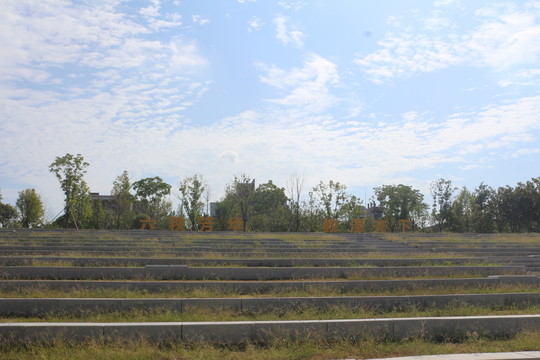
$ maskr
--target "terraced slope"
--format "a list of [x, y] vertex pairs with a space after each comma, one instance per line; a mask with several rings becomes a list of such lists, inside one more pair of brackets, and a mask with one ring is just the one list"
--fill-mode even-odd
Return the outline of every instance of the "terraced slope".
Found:
[[418, 338], [458, 341], [474, 333], [499, 337], [513, 336], [524, 331], [539, 331], [540, 281], [535, 272], [540, 268], [540, 238], [533, 236], [462, 236], [411, 234], [290, 234], [188, 233], [148, 231], [124, 231], [0, 230], [0, 339], [4, 342], [54, 341], [61, 337], [76, 341], [135, 338], [141, 337], [153, 342], [271, 343], [278, 339], [297, 339], [319, 337], [329, 341], [340, 341], [370, 337], [391, 340]]

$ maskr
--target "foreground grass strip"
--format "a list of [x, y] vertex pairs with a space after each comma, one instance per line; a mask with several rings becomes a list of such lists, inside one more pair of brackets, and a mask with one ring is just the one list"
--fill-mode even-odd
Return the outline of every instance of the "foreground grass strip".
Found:
[[524, 332], [514, 337], [495, 339], [472, 333], [459, 341], [430, 341], [419, 338], [414, 338], [392, 341], [374, 338], [334, 341], [330, 342], [318, 339], [306, 339], [282, 341], [276, 340], [268, 344], [247, 344], [239, 346], [230, 346], [206, 344], [187, 345], [183, 344], [154, 344], [141, 340], [135, 340], [118, 342], [104, 341], [89, 341], [82, 344], [73, 344], [67, 341], [57, 341], [53, 345], [39, 344], [28, 344], [18, 347], [8, 347], [0, 348], [3, 360], [24, 360], [45, 359], [68, 360], [145, 360], [155, 359], [166, 360], [206, 360], [211, 359], [234, 360], [281, 360], [285, 359], [298, 360], [347, 359], [376, 358], [461, 353], [528, 351], [537, 350], [540, 343], [540, 332]]
[[265, 280], [324, 279], [345, 279], [356, 280], [404, 278], [441, 277], [483, 277], [493, 275], [526, 275], [526, 266], [437, 266], [431, 267], [423, 266], [353, 267], [259, 267], [255, 268], [239, 267], [198, 267], [155, 265], [149, 265], [144, 267], [48, 267], [0, 266], [0, 279], [28, 279], [74, 280], [78, 279], [93, 280], [113, 280], [118, 279], [141, 280]]
[[361, 258], [250, 258], [240, 259], [226, 258], [222, 259], [173, 257], [173, 258], [158, 257], [150, 258], [103, 257], [0, 257], [0, 266], [26, 266], [107, 267], [123, 266], [132, 267], [139, 267], [149, 265], [186, 265], [192, 267], [258, 267], [262, 266], [271, 267], [326, 267], [339, 266], [344, 267], [377, 266], [411, 266], [497, 266], [509, 262], [509, 259], [453, 257], [439, 258], [431, 256], [425, 257], [407, 257], [402, 254], [389, 258], [387, 254], [383, 257], [367, 254], [369, 255]]
[[485, 336], [498, 337], [510, 337], [524, 331], [539, 331], [540, 315], [509, 315], [505, 316], [474, 316], [356, 319], [332, 320], [278, 321], [192, 322], [97, 323], [12, 323], [0, 324], [0, 335], [3, 344], [22, 345], [35, 342], [51, 343], [60, 338], [78, 341], [109, 339], [115, 340], [143, 338], [153, 342], [175, 342], [194, 343], [205, 342], [217, 344], [244, 344], [252, 342], [270, 343], [276, 339], [281, 340], [316, 338], [321, 340], [360, 339], [371, 337], [394, 340], [414, 338], [454, 341], [459, 341], [474, 333]]
[[[398, 312], [426, 311], [423, 316], [433, 316], [441, 309], [467, 309], [475, 307], [494, 310], [516, 310], [529, 309], [540, 305], [540, 293], [502, 293], [496, 294], [389, 296], [352, 297], [348, 296], [324, 297], [209, 298], [160, 298], [156, 299], [146, 298], [142, 299], [108, 298], [95, 299], [87, 298], [0, 298], [0, 315], [6, 318], [41, 318], [50, 321], [59, 316], [60, 320], [72, 317], [76, 318], [93, 314], [127, 313], [126, 318], [137, 319], [132, 321], [148, 321], [132, 314], [150, 315], [152, 314], [161, 315], [169, 313], [172, 317], [168, 320], [159, 321], [193, 321], [176, 316], [181, 313], [191, 315], [198, 311], [203, 312], [212, 309], [221, 313], [254, 316], [268, 314], [287, 317], [286, 313], [296, 314], [306, 314], [308, 320], [313, 312], [316, 318], [332, 317], [334, 313], [344, 313], [343, 318]], [[453, 312], [447, 314], [460, 315]], [[117, 321], [128, 321], [123, 319]], [[361, 315], [363, 311], [366, 315]]]
[[388, 310], [380, 309], [368, 309], [363, 307], [351, 308], [347, 306], [327, 306], [323, 307], [307, 305], [290, 306], [268, 310], [253, 311], [249, 310], [233, 310], [219, 305], [203, 308], [191, 307], [184, 312], [169, 310], [158, 308], [147, 310], [141, 309], [101, 313], [96, 310], [81, 311], [77, 314], [64, 315], [52, 314], [47, 314], [37, 317], [28, 317], [6, 316], [0, 317], [0, 323], [14, 323], [18, 322], [31, 323], [73, 322], [110, 323], [177, 322], [214, 322], [257, 321], [286, 321], [309, 320], [344, 319], [404, 318], [423, 317], [481, 316], [524, 315], [540, 313], [540, 305], [520, 304], [496, 306], [484, 306], [457, 303], [445, 306], [424, 308], [412, 305], [399, 309]]
[[[294, 297], [353, 296], [391, 296], [422, 295], [426, 293], [426, 288], [421, 286], [406, 288], [377, 289], [349, 288], [345, 290], [324, 286], [310, 286], [299, 289], [277, 289], [266, 291], [242, 293], [237, 291], [220, 288], [192, 288], [188, 289], [151, 291], [143, 290], [130, 290], [118, 282], [118, 285], [110, 288], [85, 288], [76, 286], [65, 289], [53, 289], [43, 284], [35, 284], [26, 287], [14, 286], [8, 289], [0, 289], [0, 297], [9, 298], [213, 298], [236, 297], [244, 298], [251, 297]], [[528, 293], [540, 291], [540, 285], [508, 284], [500, 284], [494, 283], [481, 286], [465, 286], [435, 285], [429, 287], [429, 294], [433, 295], [454, 294], [510, 293]]]

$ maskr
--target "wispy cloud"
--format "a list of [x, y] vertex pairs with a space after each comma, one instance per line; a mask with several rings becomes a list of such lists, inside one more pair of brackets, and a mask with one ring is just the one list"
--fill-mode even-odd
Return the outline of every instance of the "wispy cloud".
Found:
[[[194, 6], [194, 15], [186, 11], [184, 27], [169, 3], [154, 0], [127, 6], [123, 1], [76, 2], [19, 0], [0, 3], [0, 81], [0, 106], [3, 111], [0, 123], [0, 179], [17, 184], [19, 190], [27, 186], [36, 187], [60, 208], [62, 196], [55, 178], [46, 169], [55, 157], [67, 153], [82, 153], [91, 165], [86, 179], [94, 191], [109, 192], [114, 178], [126, 168], [134, 180], [158, 174], [174, 185], [178, 178], [198, 172], [208, 178], [217, 199], [233, 174], [248, 173], [260, 182], [271, 179], [282, 185], [293, 171], [305, 173], [307, 188], [322, 180], [334, 179], [351, 186], [400, 182], [415, 184], [418, 172], [442, 168], [470, 170], [490, 167], [502, 158], [537, 155], [537, 135], [540, 131], [540, 96], [533, 92], [518, 91], [517, 86], [533, 87], [539, 78], [537, 32], [539, 6], [528, 5], [492, 8], [474, 13], [474, 26], [464, 29], [449, 21], [439, 7], [416, 29], [403, 17], [390, 19], [393, 27], [373, 52], [356, 56], [357, 65], [351, 69], [342, 62], [352, 57], [357, 45], [345, 44], [346, 51], [340, 54], [316, 53], [304, 48], [304, 37], [301, 13], [284, 12], [292, 17], [242, 14], [238, 28], [260, 29], [264, 20], [276, 30], [245, 37], [245, 41], [266, 41], [251, 58], [249, 52], [239, 53], [236, 44], [224, 43], [218, 52], [211, 32], [222, 21], [216, 16], [210, 26], [201, 27], [209, 14]], [[499, 89], [485, 98], [449, 107], [444, 112], [428, 105], [411, 106], [382, 101], [384, 97], [401, 96], [392, 86], [384, 88], [359, 80], [358, 68], [373, 81], [381, 83], [438, 71], [453, 66], [485, 67], [501, 72]], [[224, 104], [214, 84], [226, 77], [210, 78], [212, 72], [223, 71], [221, 60], [234, 64], [232, 79], [254, 93], [250, 103]], [[257, 73], [253, 74], [241, 67], [255, 63]], [[456, 10], [455, 4], [441, 0], [439, 5]], [[207, 111], [213, 105], [227, 110]], [[233, 10], [227, 24], [236, 19]], [[258, 51], [268, 45], [269, 53]], [[245, 10], [259, 6], [252, 2]], [[490, 86], [481, 82], [477, 88]]]
[[284, 9], [297, 11], [303, 8], [306, 4], [304, 1], [281, 1], [277, 3], [279, 4], [278, 5], [284, 8]]
[[260, 18], [256, 17], [252, 17], [248, 22], [248, 31], [251, 32], [257, 31], [260, 30], [263, 25], [264, 24]]
[[513, 6], [485, 8], [475, 12], [474, 19], [478, 25], [472, 29], [457, 29], [452, 32], [439, 32], [439, 27], [447, 29], [450, 20], [443, 17], [437, 10], [432, 17], [425, 20], [425, 26], [430, 32], [416, 31], [412, 29], [399, 33], [390, 31], [379, 44], [380, 49], [365, 55], [357, 55], [355, 61], [374, 83], [380, 83], [397, 78], [409, 77], [419, 73], [432, 72], [456, 65], [488, 67], [497, 71], [507, 69], [517, 65], [535, 65], [540, 58], [540, 42], [537, 41], [540, 36], [540, 10], [531, 4], [527, 4], [522, 7]]
[[210, 20], [201, 16], [202, 15], [192, 15], [192, 22], [200, 25], [204, 25], [208, 23]]
[[282, 42], [287, 45], [290, 44], [296, 47], [301, 48], [303, 47], [303, 39], [304, 35], [301, 31], [297, 30], [294, 25], [289, 24], [289, 20], [287, 17], [280, 15], [275, 18], [274, 22], [276, 26], [276, 38]]
[[313, 111], [321, 111], [329, 108], [335, 103], [336, 99], [331, 93], [330, 87], [335, 86], [339, 80], [339, 76], [336, 65], [330, 61], [316, 54], [311, 54], [305, 59], [303, 68], [294, 68], [287, 71], [274, 66], [269, 66], [260, 64], [259, 67], [266, 73], [261, 76], [261, 81], [267, 84], [287, 92], [286, 96], [280, 99], [269, 100], [274, 103], [306, 109]]
[[[170, 26], [180, 26], [179, 22], [167, 20], [175, 18], [176, 14], [162, 14], [159, 1], [153, 1], [150, 6], [130, 13], [119, 12], [116, 2], [105, 2], [94, 5], [85, 3], [68, 5], [62, 1], [50, 1], [46, 3], [21, 0], [16, 2], [4, 2], [0, 4], [0, 32], [3, 45], [0, 51], [0, 77], [4, 85], [0, 90], [0, 106], [7, 111], [0, 124], [1, 141], [0, 151], [5, 159], [0, 174], [4, 178], [23, 178], [30, 183], [47, 183], [47, 166], [54, 158], [67, 152], [89, 154], [96, 161], [107, 167], [111, 156], [117, 158], [119, 167], [128, 169], [131, 161], [150, 161], [149, 154], [162, 145], [156, 139], [169, 137], [171, 133], [186, 126], [184, 111], [194, 104], [206, 90], [206, 84], [191, 77], [209, 62], [200, 53], [196, 43], [180, 37], [166, 37], [162, 40], [152, 36], [165, 31]], [[122, 151], [129, 148], [147, 150], [143, 151]]]

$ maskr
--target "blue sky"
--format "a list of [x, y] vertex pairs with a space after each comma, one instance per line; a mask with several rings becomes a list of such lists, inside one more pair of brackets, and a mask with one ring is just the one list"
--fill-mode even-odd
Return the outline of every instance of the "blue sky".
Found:
[[86, 178], [91, 190], [109, 194], [114, 179], [126, 169], [133, 181], [150, 176], [161, 176], [176, 189], [181, 178], [201, 173], [210, 185], [213, 199], [217, 201], [234, 175], [247, 174], [261, 183], [270, 180], [283, 187], [292, 174], [304, 174], [306, 191], [321, 180], [343, 182], [355, 195], [371, 194], [374, 186], [403, 183], [421, 189], [429, 202], [429, 183], [441, 177], [472, 190], [482, 182], [494, 187], [512, 185], [540, 175], [537, 164], [540, 156], [540, 1], [462, 1], [456, 0], [398, 1], [318, 0], [309, 1], [233, 0], [124, 1], [8, 0], [0, 2], [0, 107], [0, 189], [6, 202], [14, 203], [19, 191], [33, 186], [42, 196], [51, 215], [62, 209], [62, 192], [47, 166], [58, 156], [81, 153], [90, 164]]

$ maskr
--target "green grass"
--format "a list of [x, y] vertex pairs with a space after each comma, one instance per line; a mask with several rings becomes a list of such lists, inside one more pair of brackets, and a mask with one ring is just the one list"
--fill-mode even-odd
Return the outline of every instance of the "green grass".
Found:
[[318, 297], [329, 296], [392, 296], [423, 295], [427, 292], [431, 295], [454, 294], [510, 293], [540, 292], [540, 286], [512, 285], [499, 285], [497, 286], [468, 287], [433, 286], [428, 289], [423, 288], [379, 290], [357, 290], [343, 291], [321, 286], [308, 286], [301, 290], [294, 290], [288, 289], [246, 293], [241, 294], [237, 292], [199, 288], [188, 290], [164, 291], [155, 292], [126, 290], [126, 288], [108, 289], [89, 289], [75, 288], [68, 290], [57, 290], [49, 289], [44, 286], [40, 287], [22, 288], [7, 290], [0, 290], [0, 297], [9, 298], [133, 298], [213, 298], [236, 297], [304, 297], [314, 296]]
[[[64, 267], [79, 267], [77, 260], [72, 260], [68, 258], [62, 259], [51, 259], [36, 257], [17, 262], [17, 265], [4, 265], [7, 266], [42, 266], [55, 267], [59, 266]], [[421, 264], [412, 266], [434, 267], [449, 266], [500, 266], [500, 263], [490, 262], [482, 260], [469, 259], [469, 260], [457, 263], [450, 259], [443, 261], [437, 261], [436, 258], [431, 258], [434, 261], [428, 261]], [[302, 262], [308, 259], [303, 258], [291, 266], [300, 268], [313, 267], [321, 268], [326, 267], [358, 267], [362, 268], [367, 267], [377, 267], [374, 265], [366, 264], [362, 264], [360, 259], [350, 259], [351, 261], [342, 265], [332, 265], [314, 266]], [[216, 264], [203, 264], [191, 263], [189, 258], [185, 258], [185, 265], [192, 267], [251, 267], [247, 265], [239, 263], [227, 264], [227, 258], [220, 259], [216, 259]], [[107, 264], [99, 264], [99, 257], [93, 257], [96, 261], [83, 267], [143, 267], [146, 265], [140, 265], [135, 261], [124, 263], [118, 265], [113, 263]], [[414, 258], [425, 260], [430, 260], [430, 258], [419, 258]], [[375, 259], [377, 258], [366, 258], [364, 259]], [[399, 259], [395, 257], [391, 259]]]
[[532, 233], [525, 234], [507, 233], [481, 234], [469, 234], [469, 236], [457, 233], [436, 233], [432, 234], [420, 233], [408, 233], [404, 234], [400, 233], [384, 233], [379, 235], [387, 240], [397, 241], [410, 244], [435, 241], [448, 242], [464, 245], [471, 244], [493, 245], [502, 244], [513, 244], [540, 245], [540, 234]]
[[[443, 252], [421, 252], [412, 254], [402, 253], [383, 252], [377, 251], [373, 252], [355, 253], [348, 253], [344, 252], [340, 253], [324, 252], [293, 253], [295, 252], [277, 254], [273, 252], [245, 254], [241, 255], [229, 254], [208, 251], [201, 255], [197, 253], [193, 254], [186, 252], [179, 255], [174, 253], [160, 252], [154, 252], [150, 254], [143, 253], [133, 250], [128, 253], [101, 253], [95, 254], [76, 251], [60, 251], [48, 253], [42, 257], [51, 256], [57, 257], [94, 258], [116, 258], [137, 257], [161, 259], [167, 258], [176, 259], [202, 259], [219, 260], [236, 259], [240, 258], [245, 259], [297, 259], [300, 255], [302, 259], [316, 259], [320, 258], [325, 259], [350, 259], [354, 260], [371, 259], [407, 259], [411, 258], [424, 259], [451, 258], [466, 258], [471, 256], [466, 254], [454, 254]], [[29, 257], [23, 250], [19, 253], [12, 253], [11, 256], [18, 257]], [[36, 255], [36, 259], [39, 259], [40, 255]]]
[[413, 306], [402, 309], [397, 309], [390, 311], [369, 310], [362, 308], [352, 309], [346, 306], [330, 306], [322, 308], [308, 305], [290, 306], [270, 311], [265, 310], [260, 312], [242, 311], [237, 311], [217, 306], [210, 308], [190, 308], [184, 312], [180, 312], [162, 309], [144, 310], [135, 310], [101, 313], [94, 311], [76, 315], [62, 315], [48, 314], [37, 317], [8, 316], [0, 318], [0, 322], [96, 322], [100, 323], [119, 322], [179, 322], [240, 321], [269, 321], [347, 319], [398, 318], [421, 317], [474, 316], [535, 314], [540, 311], [540, 305], [530, 305], [491, 307], [476, 306], [456, 303], [456, 304], [443, 307], [420, 309]]
[[466, 338], [453, 341], [432, 341], [415, 338], [398, 341], [394, 341], [372, 338], [357, 340], [343, 340], [330, 342], [319, 339], [277, 340], [270, 344], [246, 344], [235, 346], [230, 346], [203, 344], [193, 344], [189, 345], [176, 343], [154, 344], [141, 340], [120, 342], [100, 341], [93, 341], [82, 344], [73, 344], [59, 340], [54, 345], [33, 344], [17, 347], [6, 347], [0, 349], [2, 360], [54, 359], [59, 360], [156, 360], [206, 360], [211, 359], [234, 360], [281, 360], [285, 359], [298, 360], [348, 359], [376, 358], [457, 353], [526, 351], [539, 350], [540, 332], [525, 332], [511, 338], [495, 339], [469, 334]]

